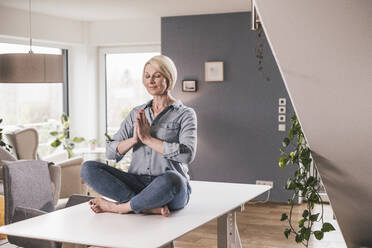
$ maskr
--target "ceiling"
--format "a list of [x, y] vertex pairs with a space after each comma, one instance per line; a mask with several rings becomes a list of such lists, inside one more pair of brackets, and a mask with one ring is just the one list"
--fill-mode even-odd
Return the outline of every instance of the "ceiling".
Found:
[[[84, 21], [113, 20], [121, 19], [150, 18], [165, 16], [194, 15], [201, 14], [224, 13], [246, 11], [251, 9], [251, 0], [183, 0], [185, 1], [177, 0], [88, 0], [32, 0], [32, 12], [67, 18]], [[28, 0], [0, 0], [0, 6], [24, 10], [28, 10]]]

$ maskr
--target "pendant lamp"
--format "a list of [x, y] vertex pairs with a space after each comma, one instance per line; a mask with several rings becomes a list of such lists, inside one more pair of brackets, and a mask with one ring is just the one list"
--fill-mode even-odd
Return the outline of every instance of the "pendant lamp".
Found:
[[29, 41], [30, 49], [28, 53], [0, 54], [0, 83], [64, 83], [64, 63], [62, 55], [46, 54], [37, 54], [33, 53], [32, 48], [31, 25], [31, 0], [29, 0]]

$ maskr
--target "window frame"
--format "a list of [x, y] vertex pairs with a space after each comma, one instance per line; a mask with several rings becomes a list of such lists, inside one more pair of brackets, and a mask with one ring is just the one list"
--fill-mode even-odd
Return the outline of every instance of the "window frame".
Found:
[[[55, 46], [55, 45], [36, 42], [36, 43], [33, 44], [36, 46], [43, 47], [60, 49], [61, 50], [61, 54], [63, 57], [64, 69], [63, 73], [64, 75], [64, 79], [62, 83], [61, 81], [62, 87], [62, 113], [67, 113], [65, 114], [69, 115], [69, 80], [68, 49], [66, 48]], [[17, 45], [28, 46], [28, 44], [21, 41], [10, 39], [6, 39], [0, 38], [0, 43], [7, 43], [13, 45]], [[21, 124], [26, 127], [30, 126], [31, 127], [34, 125], [30, 124], [26, 124]], [[43, 145], [46, 143], [41, 143], [38, 145]], [[8, 84], [12, 84], [12, 83], [6, 83]], [[14, 83], [13, 84], [17, 84], [18, 83]]]
[[[62, 111], [68, 115], [69, 115], [69, 93], [68, 88], [69, 90], [68, 63], [68, 49], [66, 48], [58, 47], [54, 45], [49, 44], [45, 44], [37, 42], [34, 42], [34, 46], [46, 47], [51, 48], [61, 49], [61, 53], [63, 57], [64, 69], [64, 78], [63, 87], [62, 85], [63, 90], [62, 95], [63, 93], [63, 101], [62, 105], [63, 107]], [[0, 37], [0, 43], [6, 43], [10, 44], [27, 46], [30, 44], [17, 40], [9, 39], [5, 39]]]
[[64, 73], [63, 92], [63, 112], [67, 114], [69, 117], [69, 83], [68, 60], [68, 49], [62, 49], [62, 53], [64, 65]]

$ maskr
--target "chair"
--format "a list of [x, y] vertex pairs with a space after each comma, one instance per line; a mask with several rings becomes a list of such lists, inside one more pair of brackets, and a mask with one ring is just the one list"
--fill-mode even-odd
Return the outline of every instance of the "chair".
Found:
[[[61, 168], [61, 185], [59, 197], [62, 199], [65, 199], [74, 194], [87, 194], [87, 187], [83, 182], [80, 177], [80, 168], [83, 161], [83, 157], [68, 159], [67, 152], [63, 152], [57, 154], [42, 158], [44, 160], [54, 163]], [[32, 160], [41, 159], [37, 152], [37, 150], [39, 143], [39, 139], [37, 130], [33, 128], [26, 128], [24, 129], [15, 131], [5, 134], [8, 141], [12, 147], [12, 151], [18, 160], [24, 159], [28, 160]]]
[[[53, 163], [49, 163], [49, 172], [52, 183], [53, 193], [54, 198], [53, 200], [53, 204], [59, 208], [60, 208], [65, 205], [67, 201], [63, 199], [59, 201], [61, 185], [61, 167], [59, 166], [54, 165]], [[4, 192], [3, 169], [3, 161], [9, 161], [7, 162], [16, 161], [18, 160], [11, 154], [6, 150], [1, 147], [0, 148], [0, 176], [1, 174], [0, 183], [0, 194], [4, 196]]]
[[0, 194], [3, 195], [4, 193], [3, 187], [3, 183], [2, 178], [3, 178], [2, 173], [2, 163], [1, 161], [4, 160], [10, 161], [14, 161], [17, 159], [13, 156], [6, 150], [1, 147], [0, 146]]
[[[50, 170], [54, 165], [45, 161], [39, 160], [30, 160], [8, 161], [3, 161], [3, 173], [4, 187], [5, 209], [5, 224], [9, 224], [44, 214], [55, 210], [55, 204], [54, 189]], [[26, 248], [36, 248], [40, 247], [57, 248], [61, 247], [61, 243], [52, 241], [41, 240], [12, 236], [8, 236], [9, 243]], [[68, 201], [66, 207], [69, 207], [84, 202], [89, 201], [92, 197], [77, 195], [72, 195]]]

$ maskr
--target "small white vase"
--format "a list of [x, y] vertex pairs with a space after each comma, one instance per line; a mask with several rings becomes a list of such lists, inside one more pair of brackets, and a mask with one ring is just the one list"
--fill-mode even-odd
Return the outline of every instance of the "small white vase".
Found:
[[92, 151], [96, 149], [96, 144], [95, 143], [91, 143], [90, 146], [90, 150]]

